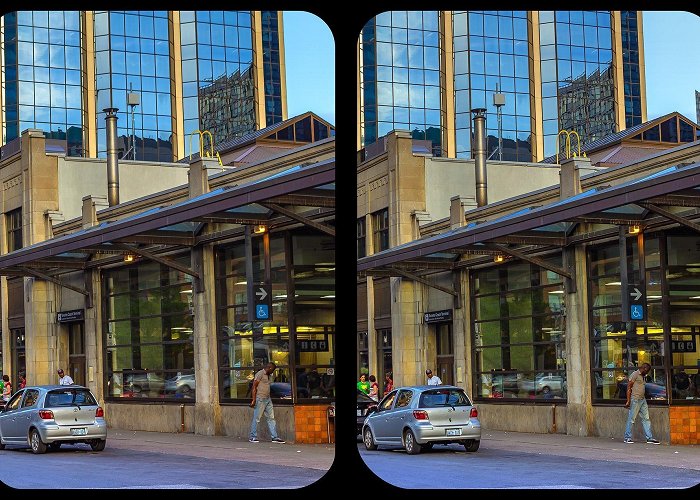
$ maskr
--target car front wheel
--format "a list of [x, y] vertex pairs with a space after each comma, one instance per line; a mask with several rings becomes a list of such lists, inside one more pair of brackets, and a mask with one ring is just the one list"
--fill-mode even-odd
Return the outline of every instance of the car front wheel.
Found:
[[42, 441], [39, 432], [35, 429], [33, 429], [30, 435], [30, 445], [31, 449], [34, 454], [41, 454], [45, 453], [47, 449], [47, 445]]
[[93, 440], [89, 443], [93, 451], [103, 451], [105, 448], [106, 444], [106, 440], [102, 440], [96, 439], [97, 440]]
[[422, 446], [416, 442], [415, 437], [412, 431], [409, 429], [405, 431], [404, 440], [404, 446], [408, 454], [413, 455], [420, 454]]
[[468, 440], [463, 443], [465, 448], [467, 452], [476, 452], [479, 448], [480, 444], [480, 440]]
[[374, 442], [371, 430], [368, 426], [364, 430], [363, 437], [363, 441], [366, 449], [370, 451], [373, 451], [377, 449], [377, 445]]

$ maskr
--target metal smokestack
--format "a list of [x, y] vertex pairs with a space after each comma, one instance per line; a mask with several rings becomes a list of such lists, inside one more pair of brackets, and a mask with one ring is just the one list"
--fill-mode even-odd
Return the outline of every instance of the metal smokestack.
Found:
[[102, 110], [106, 115], [105, 119], [106, 123], [107, 159], [108, 193], [108, 202], [109, 206], [119, 205], [119, 182], [118, 161], [117, 138], [117, 114], [118, 108], [106, 108]]
[[481, 108], [475, 108], [470, 111], [474, 114], [473, 119], [474, 139], [472, 147], [472, 153], [475, 160], [475, 170], [476, 198], [477, 206], [480, 207], [487, 205], [487, 182], [486, 159], [485, 113], [487, 109]]

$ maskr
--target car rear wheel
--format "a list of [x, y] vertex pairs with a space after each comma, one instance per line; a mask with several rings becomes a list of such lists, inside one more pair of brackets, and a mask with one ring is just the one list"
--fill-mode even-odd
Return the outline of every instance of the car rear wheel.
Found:
[[419, 454], [422, 448], [421, 445], [416, 442], [415, 437], [413, 433], [410, 429], [406, 429], [404, 436], [404, 446], [408, 454], [412, 455]]
[[368, 426], [364, 430], [363, 437], [363, 441], [366, 449], [370, 451], [373, 451], [377, 449], [377, 445], [374, 442], [374, 441], [371, 430]]
[[95, 439], [97, 440], [93, 440], [89, 443], [93, 451], [103, 451], [105, 448], [106, 444], [106, 440], [105, 440]]
[[476, 452], [479, 448], [480, 444], [480, 440], [466, 440], [463, 444], [467, 452]]
[[190, 393], [191, 389], [188, 385], [184, 385], [181, 389], [180, 391], [182, 394], [186, 394]]
[[5, 444], [4, 444], [0, 442], [0, 450], [4, 450], [5, 448]]
[[34, 454], [44, 454], [47, 450], [47, 446], [41, 439], [39, 432], [35, 429], [32, 429], [30, 436], [30, 445], [31, 449]]
[[49, 444], [49, 447], [53, 450], [57, 450], [61, 448], [62, 443], [57, 441]]

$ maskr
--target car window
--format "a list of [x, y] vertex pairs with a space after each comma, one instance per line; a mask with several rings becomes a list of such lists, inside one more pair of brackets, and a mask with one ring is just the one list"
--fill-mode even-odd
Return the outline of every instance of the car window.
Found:
[[468, 406], [472, 404], [462, 389], [438, 389], [424, 392], [421, 397], [420, 404], [420, 408], [429, 408], [445, 406]]
[[397, 393], [397, 391], [393, 391], [387, 395], [382, 401], [379, 406], [380, 410], [387, 410], [391, 408], [392, 406]]
[[32, 407], [36, 405], [39, 395], [39, 391], [34, 389], [26, 389], [26, 395], [22, 404], [22, 408]]
[[396, 408], [409, 406], [411, 400], [413, 396], [413, 392], [409, 390], [401, 390], [397, 397], [397, 401], [395, 406]]
[[46, 398], [46, 406], [49, 407], [69, 406], [78, 405], [98, 405], [90, 392], [86, 389], [60, 389], [49, 392]]
[[13, 410], [19, 408], [20, 403], [25, 390], [21, 390], [14, 394], [11, 398], [6, 404], [6, 409], [9, 410]]

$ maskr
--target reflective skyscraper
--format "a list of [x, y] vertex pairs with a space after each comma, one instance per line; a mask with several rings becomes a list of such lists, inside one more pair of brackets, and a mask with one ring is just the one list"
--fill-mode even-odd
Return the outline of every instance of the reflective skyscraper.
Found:
[[[646, 112], [641, 11], [393, 11], [380, 14], [366, 24], [359, 38], [360, 116], [359, 148], [369, 145], [393, 129], [410, 130], [415, 138], [433, 140], [433, 153], [448, 157], [471, 157], [472, 108], [487, 108], [488, 155], [495, 157], [500, 129], [503, 160], [538, 161], [557, 152], [557, 133], [562, 129], [578, 131], [583, 144], [645, 121]], [[506, 102], [500, 106], [500, 128], [494, 93], [503, 94]]]
[[[234, 138], [286, 119], [286, 97], [282, 54], [284, 49], [281, 11], [21, 11], [4, 14], [0, 19], [0, 88], [0, 122], [3, 144], [15, 139], [27, 128], [41, 128], [49, 138], [66, 139], [68, 155], [106, 157], [106, 136], [103, 108], [118, 107], [118, 146], [127, 158], [155, 161], [171, 161], [189, 154], [190, 135], [203, 130], [210, 131], [215, 143]], [[134, 94], [137, 105], [129, 106], [128, 94]], [[198, 152], [198, 135], [192, 146]]]

